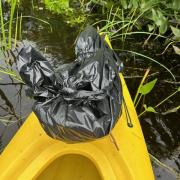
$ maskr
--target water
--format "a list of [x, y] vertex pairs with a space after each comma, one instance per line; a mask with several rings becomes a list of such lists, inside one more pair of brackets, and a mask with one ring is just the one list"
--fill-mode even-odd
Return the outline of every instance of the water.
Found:
[[[23, 32], [21, 36], [34, 46], [56, 67], [60, 64], [71, 62], [74, 58], [74, 42], [79, 32], [79, 26], [75, 27], [71, 27], [64, 21], [62, 17], [53, 14], [44, 9], [42, 5], [36, 6], [33, 11], [31, 4], [26, 3], [26, 4], [22, 6], [23, 15], [29, 15], [38, 17], [51, 23], [52, 33], [48, 25], [40, 22], [31, 18], [23, 18]], [[144, 116], [142, 116], [140, 120], [148, 148], [149, 152], [172, 168], [180, 172], [180, 133], [179, 129], [180, 125], [179, 116], [179, 112], [172, 113], [165, 115], [162, 114], [169, 109], [178, 106], [179, 95], [178, 94], [158, 108], [158, 114], [148, 113]], [[0, 123], [0, 146], [2, 150], [8, 143], [20, 126], [24, 120], [31, 111], [33, 100], [26, 98], [24, 91], [24, 86], [18, 84], [16, 85], [11, 84], [9, 85], [1, 85], [3, 83], [12, 83], [12, 80], [7, 76], [1, 74], [0, 78], [4, 79], [0, 81], [0, 115], [1, 117], [5, 115], [11, 116], [13, 123]], [[171, 81], [169, 74], [163, 69], [151, 62], [150, 61], [146, 62], [140, 57], [134, 56], [124, 53], [117, 52], [120, 57], [123, 61], [125, 66], [124, 74], [131, 94], [133, 98], [138, 86], [145, 71], [150, 66], [152, 66], [151, 71], [154, 75], [150, 76], [149, 80], [156, 78], [158, 78], [158, 82], [151, 94], [146, 97], [145, 102], [148, 105], [154, 106], [177, 89], [177, 85], [168, 83], [166, 81]], [[179, 65], [176, 56], [170, 51], [163, 56], [154, 56], [162, 51], [160, 41], [156, 41], [155, 46], [150, 44], [142, 50], [142, 43], [137, 43], [141, 37], [136, 36], [127, 41], [128, 48], [136, 46], [138, 52], [148, 55], [153, 56], [160, 61], [167, 65], [177, 77], [177, 82], [179, 79], [178, 75], [179, 73]], [[169, 172], [153, 163], [153, 169], [157, 180], [171, 180], [176, 178], [169, 173]], [[115, 42], [113, 47], [118, 47], [119, 43]], [[138, 112], [141, 112], [141, 107], [138, 107]]]

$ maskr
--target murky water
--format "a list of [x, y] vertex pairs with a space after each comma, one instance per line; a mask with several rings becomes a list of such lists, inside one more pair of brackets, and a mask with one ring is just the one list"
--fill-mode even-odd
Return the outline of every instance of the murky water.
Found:
[[[25, 39], [43, 53], [46, 58], [56, 67], [60, 64], [66, 63], [74, 60], [74, 42], [79, 32], [79, 27], [70, 27], [60, 16], [54, 15], [43, 8], [36, 7], [33, 11], [31, 4], [27, 4], [22, 7], [23, 15], [29, 15], [41, 18], [51, 23], [52, 33], [49, 26], [31, 18], [23, 18], [23, 30], [22, 37]], [[156, 156], [156, 157], [169, 166], [180, 172], [180, 121], [178, 112], [167, 114], [162, 114], [167, 110], [177, 106], [180, 98], [178, 94], [158, 108], [158, 114], [148, 113], [140, 119], [142, 127], [147, 144], [149, 152]], [[33, 101], [25, 96], [24, 90], [24, 86], [18, 84], [14, 85], [11, 79], [6, 75], [1, 74], [0, 89], [0, 118], [6, 117], [11, 118], [13, 123], [0, 122], [0, 146], [2, 150], [5, 147], [18, 129], [24, 120], [31, 111]], [[142, 58], [124, 53], [117, 52], [125, 65], [124, 73], [132, 98], [135, 95], [137, 88], [146, 69], [150, 66], [152, 66], [151, 72], [153, 75], [149, 77], [149, 80], [156, 78], [158, 78], [158, 83], [151, 93], [151, 94], [146, 97], [145, 102], [148, 105], [154, 106], [177, 89], [177, 85], [166, 82], [171, 80], [165, 70], [154, 64], [149, 61], [145, 62]], [[135, 38], [127, 41], [129, 42], [126, 46], [134, 48], [135, 45], [137, 47], [137, 51], [147, 55], [153, 56], [164, 64], [171, 68], [173, 72], [179, 81], [180, 77], [178, 77], [180, 66], [177, 61], [177, 56], [172, 55], [171, 51], [163, 56], [154, 56], [161, 51], [162, 53], [160, 40], [156, 42], [156, 47], [150, 46], [142, 48], [142, 44], [137, 43], [138, 37], [133, 37]], [[153, 163], [154, 172], [157, 179], [169, 180], [176, 179], [169, 172]], [[118, 46], [118, 42], [114, 42], [114, 47]], [[141, 112], [141, 107], [139, 107], [137, 112]]]

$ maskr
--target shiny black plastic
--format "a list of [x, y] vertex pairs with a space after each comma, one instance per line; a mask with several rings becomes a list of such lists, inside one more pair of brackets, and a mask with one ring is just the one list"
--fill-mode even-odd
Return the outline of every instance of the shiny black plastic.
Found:
[[122, 64], [112, 49], [111, 50], [105, 41], [103, 36], [101, 37], [93, 27], [87, 27], [80, 35], [77, 40], [75, 48], [75, 53], [77, 58], [74, 62], [60, 66], [58, 69], [54, 69], [46, 59], [32, 47], [30, 46], [22, 48], [18, 56], [18, 68], [20, 75], [27, 86], [27, 94], [37, 100], [34, 104], [33, 109], [46, 133], [53, 138], [63, 140], [67, 142], [80, 142], [100, 138], [108, 134], [115, 125], [121, 113], [122, 95], [122, 90], [119, 75], [119, 70], [121, 72]]

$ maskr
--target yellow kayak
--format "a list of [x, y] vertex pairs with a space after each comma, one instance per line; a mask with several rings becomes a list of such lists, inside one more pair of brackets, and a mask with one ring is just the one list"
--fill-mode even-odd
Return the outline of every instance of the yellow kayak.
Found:
[[[28, 180], [32, 179], [41, 180], [153, 180], [154, 178], [153, 172], [145, 142], [137, 115], [131, 98], [122, 74], [120, 76], [122, 83], [123, 92], [126, 108], [123, 105], [122, 114], [119, 120], [109, 136], [93, 141], [84, 143], [68, 144], [64, 142], [50, 138], [44, 131], [34, 113], [31, 113], [23, 125], [0, 156], [0, 180]], [[124, 111], [127, 107], [133, 126], [132, 128], [127, 125], [127, 112]], [[106, 37], [107, 42], [110, 43]]]

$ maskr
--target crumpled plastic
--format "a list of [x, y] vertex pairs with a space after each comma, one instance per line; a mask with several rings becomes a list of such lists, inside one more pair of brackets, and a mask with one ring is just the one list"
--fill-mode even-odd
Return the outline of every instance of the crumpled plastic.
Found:
[[122, 91], [121, 82], [119, 77], [119, 73], [122, 69], [122, 63], [112, 49], [108, 45], [104, 39], [104, 36], [99, 35], [95, 28], [92, 27], [88, 27], [80, 34], [76, 42], [75, 48], [75, 52], [77, 59], [72, 63], [61, 65], [55, 70], [44, 57], [31, 46], [23, 47], [20, 52], [17, 58], [18, 69], [21, 77], [27, 86], [26, 92], [28, 96], [32, 97], [36, 100], [33, 106], [33, 110], [40, 122], [46, 133], [53, 138], [65, 141], [71, 143], [98, 139], [109, 134], [117, 122], [121, 114], [122, 96]]

